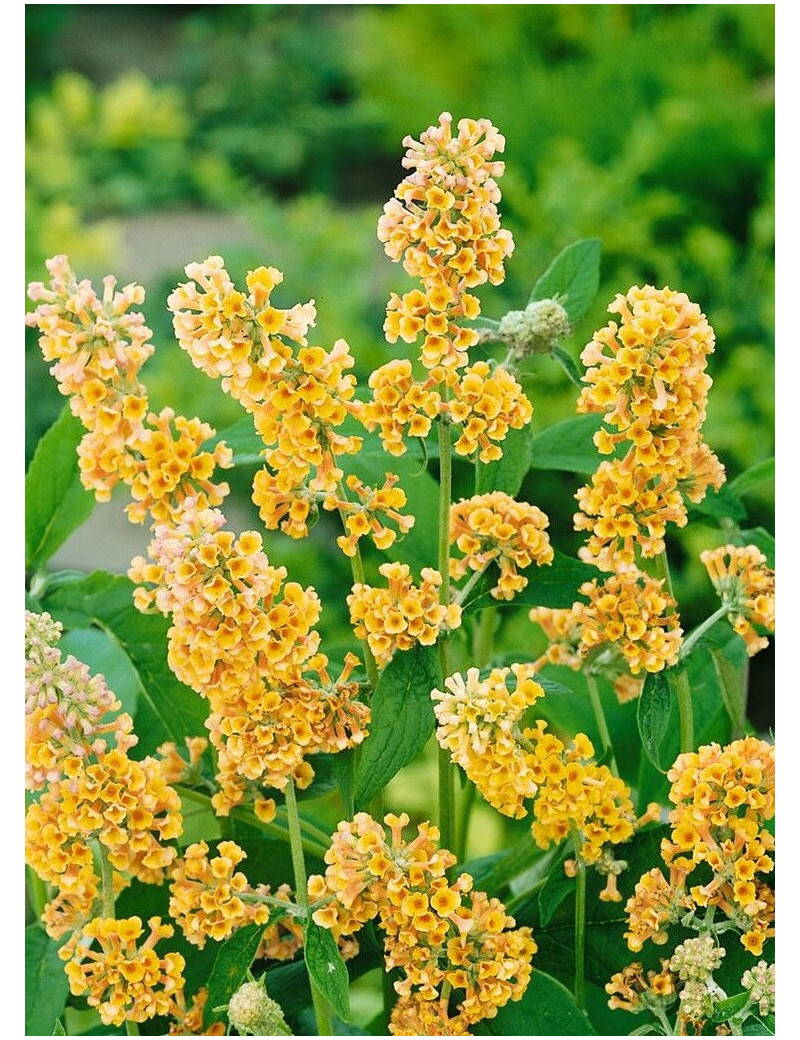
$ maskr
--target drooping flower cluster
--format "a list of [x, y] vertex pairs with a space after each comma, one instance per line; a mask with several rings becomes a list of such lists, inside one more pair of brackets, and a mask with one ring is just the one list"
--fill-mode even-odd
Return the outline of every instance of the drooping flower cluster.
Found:
[[701, 552], [700, 557], [719, 596], [735, 631], [745, 640], [748, 654], [752, 656], [768, 645], [768, 640], [756, 632], [755, 624], [773, 633], [775, 629], [775, 571], [768, 567], [766, 556], [754, 545], [742, 547], [727, 545], [717, 549]]
[[150, 934], [139, 944], [145, 929], [139, 916], [125, 919], [96, 918], [83, 928], [83, 936], [99, 945], [98, 951], [80, 944], [77, 954], [65, 965], [71, 991], [76, 996], [87, 994], [87, 1004], [98, 1009], [103, 1024], [120, 1026], [125, 1021], [141, 1023], [158, 1015], [168, 1015], [173, 1009], [175, 997], [183, 989], [185, 960], [180, 953], [167, 953], [161, 958], [154, 948], [159, 940], [173, 935], [174, 929], [156, 917], [149, 919]]
[[551, 563], [554, 555], [546, 530], [549, 520], [541, 510], [531, 504], [517, 501], [500, 490], [456, 502], [450, 509], [449, 540], [465, 555], [450, 558], [450, 576], [458, 581], [470, 571], [481, 572], [493, 562], [499, 567], [499, 579], [490, 592], [497, 599], [510, 600], [528, 584], [528, 578], [518, 572], [534, 563], [540, 566]]
[[[774, 815], [775, 747], [750, 736], [722, 748], [716, 744], [702, 746], [699, 751], [680, 755], [668, 775], [672, 785], [669, 797], [676, 807], [670, 812], [671, 834], [662, 844], [662, 856], [669, 869], [669, 881], [657, 867], [642, 878], [627, 905], [629, 947], [637, 952], [648, 939], [658, 944], [667, 943], [669, 926], [680, 919], [685, 925], [695, 910], [698, 922], [692, 926], [701, 931], [718, 910], [741, 934], [741, 945], [758, 957], [766, 939], [774, 933], [774, 892], [765, 878], [773, 869], [774, 838], [763, 824]], [[703, 864], [702, 883], [689, 886], [689, 876]]]
[[[526, 813], [525, 801], [534, 797], [538, 788], [527, 760], [529, 756], [516, 740], [514, 731], [525, 711], [545, 692], [534, 678], [535, 670], [532, 665], [513, 664], [510, 668], [494, 668], [483, 681], [477, 668], [469, 668], [465, 677], [457, 673], [444, 680], [446, 692], [435, 689], [431, 692], [437, 723], [437, 741], [461, 767], [491, 805], [505, 815], [521, 819]], [[508, 678], [512, 676], [512, 690], [508, 689]]]
[[286, 569], [271, 567], [257, 532], [245, 532], [238, 536], [224, 529], [225, 518], [219, 511], [186, 509], [180, 525], [158, 525], [149, 550], [150, 564], [140, 557], [133, 561], [130, 575], [134, 581], [155, 586], [152, 590], [136, 589], [136, 603], [143, 608], [153, 605], [172, 618], [167, 659], [176, 676], [209, 700], [211, 712], [206, 724], [217, 755], [219, 789], [213, 803], [221, 815], [252, 793], [263, 818], [268, 819], [275, 806], [263, 798], [261, 784], [282, 789], [291, 778], [301, 787], [309, 785], [314, 772], [305, 757], [321, 751], [337, 751], [357, 744], [365, 737], [369, 708], [357, 700], [358, 686], [348, 678], [357, 661], [349, 654], [342, 674], [335, 684], [327, 673], [327, 657], [319, 652], [320, 636], [314, 629], [321, 607], [316, 592], [286, 580]]
[[641, 672], [655, 673], [677, 662], [682, 644], [682, 633], [674, 599], [663, 587], [663, 580], [656, 580], [636, 569], [632, 568], [581, 585], [579, 591], [589, 602], [577, 602], [567, 609], [537, 607], [530, 610], [529, 618], [541, 626], [551, 642], [536, 664], [548, 663], [566, 665], [576, 670], [585, 667], [612, 680], [619, 700], [623, 701], [639, 695], [642, 685]]
[[422, 568], [420, 585], [414, 585], [409, 565], [397, 562], [381, 564], [379, 572], [387, 581], [387, 588], [375, 587], [362, 583], [356, 583], [347, 599], [351, 623], [358, 638], [366, 640], [380, 668], [388, 663], [396, 651], [408, 650], [417, 643], [424, 645], [434, 645], [441, 630], [458, 628], [461, 620], [461, 607], [456, 604], [444, 605], [438, 598], [443, 576], [432, 568]]
[[313, 914], [314, 920], [337, 936], [356, 933], [366, 922], [378, 917], [385, 935], [386, 970], [400, 969], [404, 975], [394, 986], [400, 997], [392, 1012], [389, 1028], [392, 1035], [469, 1035], [468, 1025], [492, 1016], [510, 1000], [519, 999], [527, 987], [536, 946], [529, 928], [515, 928], [501, 901], [473, 889], [473, 878], [463, 873], [452, 884], [445, 873], [456, 862], [453, 854], [438, 847], [439, 831], [428, 823], [419, 824], [416, 838], [406, 842], [401, 833], [409, 821], [407, 814], [384, 817], [392, 838], [388, 841], [383, 828], [365, 813], [357, 813], [352, 822], [341, 821], [326, 855], [327, 873], [309, 878], [309, 898], [320, 905]]
[[48, 290], [42, 283], [31, 283], [28, 292], [31, 299], [45, 301], [26, 316], [26, 324], [39, 328], [39, 342], [45, 360], [54, 362], [51, 370], [62, 393], [69, 396], [72, 412], [88, 430], [78, 448], [82, 484], [100, 501], [107, 501], [119, 480], [130, 485], [135, 502], [127, 509], [132, 522], [142, 522], [149, 512], [155, 520], [178, 513], [185, 497], [200, 498], [206, 506], [219, 505], [228, 493], [228, 484], [211, 482], [214, 468], [232, 465], [232, 452], [221, 442], [211, 452], [200, 450], [203, 443], [215, 434], [212, 428], [196, 419], [188, 420], [165, 408], [159, 415], [148, 414], [148, 395], [137, 374], [154, 349], [142, 314], [129, 308], [144, 301], [144, 290], [133, 283], [115, 292], [116, 280], [111, 276], [105, 277], [103, 299], [97, 297], [88, 279], [78, 283], [65, 256], [57, 256], [46, 262], [52, 279]]
[[602, 412], [605, 425], [594, 437], [600, 453], [611, 454], [619, 445], [629, 445], [624, 459], [602, 464], [590, 483], [576, 494], [581, 510], [575, 517], [576, 529], [592, 531], [585, 555], [604, 570], [617, 570], [617, 562], [632, 563], [635, 545], [646, 558], [664, 552], [663, 535], [668, 521], [683, 527], [687, 519], [681, 491], [693, 502], [701, 502], [709, 486], [718, 489], [725, 480], [723, 467], [700, 437], [711, 380], [706, 371], [706, 358], [714, 350], [714, 334], [701, 310], [683, 294], [647, 285], [632, 287], [625, 296], [618, 295], [608, 309], [621, 317], [597, 332], [580, 357], [587, 369], [577, 406], [579, 412]]
[[[187, 847], [182, 858], [176, 862], [171, 871], [169, 912], [189, 942], [203, 949], [208, 938], [219, 941], [229, 938], [238, 929], [248, 924], [266, 924], [270, 919], [270, 907], [277, 902], [285, 902], [289, 910], [291, 903], [289, 885], [282, 885], [274, 892], [266, 885], [251, 886], [242, 872], [236, 869], [247, 854], [233, 841], [220, 841], [215, 856], [209, 857], [209, 845], [203, 840]], [[302, 924], [288, 914], [270, 924], [262, 936], [259, 955], [273, 959], [290, 960], [302, 945], [303, 938]]]
[[477, 333], [458, 324], [462, 320], [475, 318], [480, 312], [478, 298], [466, 291], [488, 281], [497, 286], [504, 280], [503, 260], [513, 252], [512, 234], [501, 229], [497, 205], [501, 197], [495, 178], [503, 174], [504, 164], [493, 157], [505, 148], [505, 140], [488, 120], [460, 119], [455, 137], [450, 113], [440, 115], [438, 126], [432, 126], [422, 133], [419, 142], [407, 136], [402, 143], [407, 149], [402, 166], [412, 171], [395, 190], [395, 198], [386, 204], [377, 231], [389, 258], [402, 262], [406, 272], [422, 281], [423, 291], [413, 290], [402, 297], [392, 294], [384, 329], [390, 343], [400, 338], [410, 343], [423, 334], [422, 360], [427, 368], [464, 366], [467, 349], [477, 341]]

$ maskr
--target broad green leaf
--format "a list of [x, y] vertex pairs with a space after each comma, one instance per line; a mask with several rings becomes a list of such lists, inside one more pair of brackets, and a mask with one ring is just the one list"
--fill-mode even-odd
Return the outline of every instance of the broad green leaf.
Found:
[[643, 748], [650, 762], [661, 772], [665, 772], [662, 763], [662, 744], [669, 729], [672, 696], [665, 671], [648, 674], [638, 702], [637, 713], [637, 722]]
[[709, 489], [701, 502], [695, 503], [687, 499], [686, 504], [690, 513], [700, 514], [721, 519], [729, 518], [737, 521], [744, 520], [747, 516], [747, 511], [735, 492], [727, 485], [723, 484], [719, 490]]
[[67, 404], [56, 421], [38, 443], [25, 478], [25, 518], [26, 570], [34, 571], [47, 562], [73, 532], [90, 516], [95, 504], [95, 496], [81, 485], [77, 447], [85, 432], [81, 422], [73, 416]]
[[576, 892], [576, 880], [567, 876], [564, 869], [564, 855], [560, 855], [554, 861], [544, 884], [538, 895], [540, 918], [543, 925], [549, 924], [555, 912], [564, 900]]
[[775, 458], [771, 457], [753, 465], [744, 471], [728, 483], [729, 490], [740, 496], [765, 483], [775, 483]]
[[[731, 722], [733, 735], [738, 739], [744, 735], [746, 724], [747, 671], [746, 667], [748, 658], [744, 641], [740, 639], [738, 644], [733, 644], [727, 652], [721, 648], [715, 648], [710, 651], [716, 673], [723, 702]], [[735, 654], [738, 660], [730, 659]]]
[[59, 642], [59, 647], [66, 658], [69, 653], [88, 666], [91, 673], [103, 675], [109, 688], [121, 702], [121, 711], [126, 712], [135, 718], [140, 684], [138, 676], [128, 656], [115, 640], [105, 632], [98, 628], [81, 628], [66, 633]]
[[34, 923], [25, 928], [25, 1031], [28, 1036], [53, 1036], [56, 1024], [65, 1006], [69, 991], [69, 984], [64, 969], [64, 963], [58, 956], [58, 950], [61, 944], [48, 936], [40, 923]]
[[498, 894], [511, 880], [524, 872], [538, 859], [544, 854], [531, 838], [530, 832], [526, 830], [522, 837], [506, 850], [466, 862], [461, 869], [473, 877], [477, 887], [491, 895]]
[[591, 414], [574, 417], [555, 424], [533, 437], [532, 448], [531, 469], [554, 470], [574, 473], [589, 474], [594, 472], [602, 460], [592, 438], [602, 425], [602, 416]]
[[336, 779], [345, 812], [345, 818], [351, 819], [355, 812], [354, 803], [355, 773], [355, 754], [353, 748], [338, 753], [332, 756], [332, 763], [334, 775]]
[[246, 415], [240, 420], [221, 431], [209, 441], [207, 447], [211, 450], [216, 444], [223, 442], [232, 450], [234, 466], [257, 464], [263, 463], [264, 441], [255, 430], [252, 416]]
[[742, 992], [714, 1003], [713, 1013], [710, 1020], [715, 1023], [721, 1023], [726, 1021], [746, 1007], [750, 1001], [750, 997], [748, 992]]
[[[267, 925], [250, 924], [239, 929], [227, 940], [220, 945], [208, 982], [208, 994], [203, 1014], [204, 1025], [208, 1028], [214, 1021], [220, 1021], [220, 1012], [215, 1013], [214, 1009], [228, 1004], [232, 995], [243, 984], [254, 959]], [[269, 924], [273, 923], [273, 917], [271, 913]]]
[[563, 370], [574, 385], [579, 388], [583, 387], [582, 376], [575, 361], [569, 353], [562, 347], [557, 345], [553, 349], [552, 354], [553, 358]]
[[63, 1025], [59, 1018], [56, 1022], [52, 1035], [56, 1036], [63, 1035], [67, 1035]]
[[533, 434], [530, 424], [518, 429], [510, 429], [506, 438], [502, 445], [503, 455], [499, 460], [488, 463], [477, 462], [475, 477], [475, 493], [479, 495], [495, 491], [501, 491], [513, 497], [517, 495], [530, 468], [532, 456]]
[[536, 967], [534, 957], [534, 969], [525, 992], [519, 1001], [510, 1001], [500, 1009], [495, 1017], [481, 1021], [472, 1027], [476, 1035], [493, 1036], [586, 1036], [597, 1035], [585, 1013], [579, 1009], [571, 993], [561, 982]]
[[[568, 608], [579, 599], [578, 587], [584, 582], [598, 577], [597, 568], [556, 551], [551, 565], [539, 566], [534, 565], [526, 569], [525, 574], [528, 579], [528, 585], [514, 597], [513, 605], [524, 607], [542, 606], [552, 608]], [[499, 603], [487, 592], [469, 601], [468, 610], [482, 610]]]
[[767, 1015], [762, 1018], [757, 1016], [751, 1016], [747, 1018], [742, 1027], [742, 1034], [759, 1036], [770, 1035], [775, 1035], [775, 1015]]
[[372, 697], [370, 733], [362, 745], [355, 778], [355, 805], [361, 808], [394, 777], [396, 773], [415, 758], [423, 748], [433, 732], [436, 724], [430, 692], [442, 682], [435, 648], [418, 645], [407, 651], [398, 651], [381, 674]]
[[346, 1020], [349, 1015], [349, 976], [336, 941], [329, 929], [317, 925], [311, 918], [306, 921], [305, 935], [304, 958], [308, 973], [314, 984], [341, 1019]]
[[42, 598], [43, 607], [70, 629], [95, 627], [105, 633], [127, 657], [138, 680], [137, 705], [135, 727], [139, 740], [136, 751], [142, 755], [150, 754], [164, 741], [171, 740], [182, 746], [185, 737], [203, 735], [207, 706], [199, 695], [178, 681], [167, 664], [166, 648], [169, 620], [159, 614], [142, 614], [133, 605], [133, 583], [123, 576], [97, 571], [90, 575], [60, 584]]
[[566, 297], [564, 305], [570, 321], [573, 325], [585, 315], [598, 292], [600, 276], [600, 261], [602, 244], [599, 238], [579, 240], [569, 245], [559, 253], [544, 273], [534, 285], [529, 302], [547, 298]]

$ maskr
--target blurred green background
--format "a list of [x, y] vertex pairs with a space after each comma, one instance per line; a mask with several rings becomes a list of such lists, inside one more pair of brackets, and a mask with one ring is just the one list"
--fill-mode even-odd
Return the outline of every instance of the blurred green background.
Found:
[[[314, 341], [327, 346], [343, 335], [357, 360], [359, 382], [397, 353], [383, 341], [381, 328], [387, 296], [408, 284], [402, 271], [386, 259], [374, 232], [383, 205], [402, 176], [402, 138], [435, 123], [440, 112], [490, 118], [507, 138], [502, 214], [517, 243], [504, 286], [482, 290], [483, 313], [495, 318], [526, 303], [531, 286], [557, 252], [578, 237], [602, 238], [602, 286], [594, 307], [566, 346], [576, 359], [617, 292], [647, 282], [683, 291], [700, 304], [718, 334], [706, 436], [732, 476], [774, 454], [774, 7], [770, 5], [42, 5], [26, 5], [26, 281], [45, 278], [44, 259], [66, 252], [79, 276], [98, 280], [108, 272], [143, 283], [158, 352], [142, 373], [154, 405], [202, 416], [222, 430], [242, 413], [190, 364], [173, 340], [165, 299], [189, 263], [220, 252], [237, 282], [258, 263], [273, 264], [285, 272], [279, 305], [315, 298], [319, 317]], [[270, 556], [321, 593], [331, 631], [347, 640], [347, 617], [334, 606], [350, 576], [325, 517], [304, 544], [271, 535]], [[685, 629], [713, 611], [717, 602], [696, 554], [727, 539], [714, 518], [699, 515], [669, 542]], [[522, 494], [548, 512], [556, 546], [573, 554], [580, 543], [571, 526], [579, 477], [539, 471], [527, 479]], [[63, 405], [29, 330], [26, 345], [26, 457]], [[556, 366], [537, 360], [526, 375], [537, 431], [574, 414], [575, 391]], [[771, 647], [752, 662], [750, 714], [759, 729], [773, 724], [774, 665]], [[748, 526], [774, 529], [774, 488], [766, 483], [747, 492]], [[498, 648], [534, 647], [532, 629], [504, 614]], [[252, 470], [234, 475], [236, 505], [247, 522], [255, 521], [248, 490]], [[470, 494], [470, 473], [465, 465], [456, 471], [457, 493]]]

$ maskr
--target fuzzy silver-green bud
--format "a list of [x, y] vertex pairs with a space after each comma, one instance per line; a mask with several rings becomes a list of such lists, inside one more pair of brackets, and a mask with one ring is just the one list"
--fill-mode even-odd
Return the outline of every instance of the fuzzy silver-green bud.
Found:
[[287, 1025], [280, 1005], [269, 996], [262, 981], [245, 981], [231, 997], [227, 1009], [229, 1022], [240, 1034], [258, 1036], [289, 1036], [293, 1035]]
[[566, 310], [557, 299], [544, 299], [531, 302], [524, 310], [509, 311], [499, 322], [498, 337], [509, 346], [516, 357], [521, 359], [535, 353], [550, 353], [559, 342], [570, 334], [571, 328]]

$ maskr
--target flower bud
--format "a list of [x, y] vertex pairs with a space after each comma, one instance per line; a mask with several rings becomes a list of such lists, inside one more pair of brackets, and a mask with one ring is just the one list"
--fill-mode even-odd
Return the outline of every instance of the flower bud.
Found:
[[227, 1010], [230, 1025], [243, 1035], [264, 1036], [289, 1036], [293, 1035], [287, 1025], [280, 1005], [267, 995], [263, 980], [244, 982], [231, 997]]
[[566, 310], [557, 299], [544, 299], [531, 302], [524, 310], [509, 311], [499, 322], [498, 337], [510, 347], [514, 357], [521, 360], [535, 353], [551, 353], [559, 341], [570, 334], [571, 328]]

